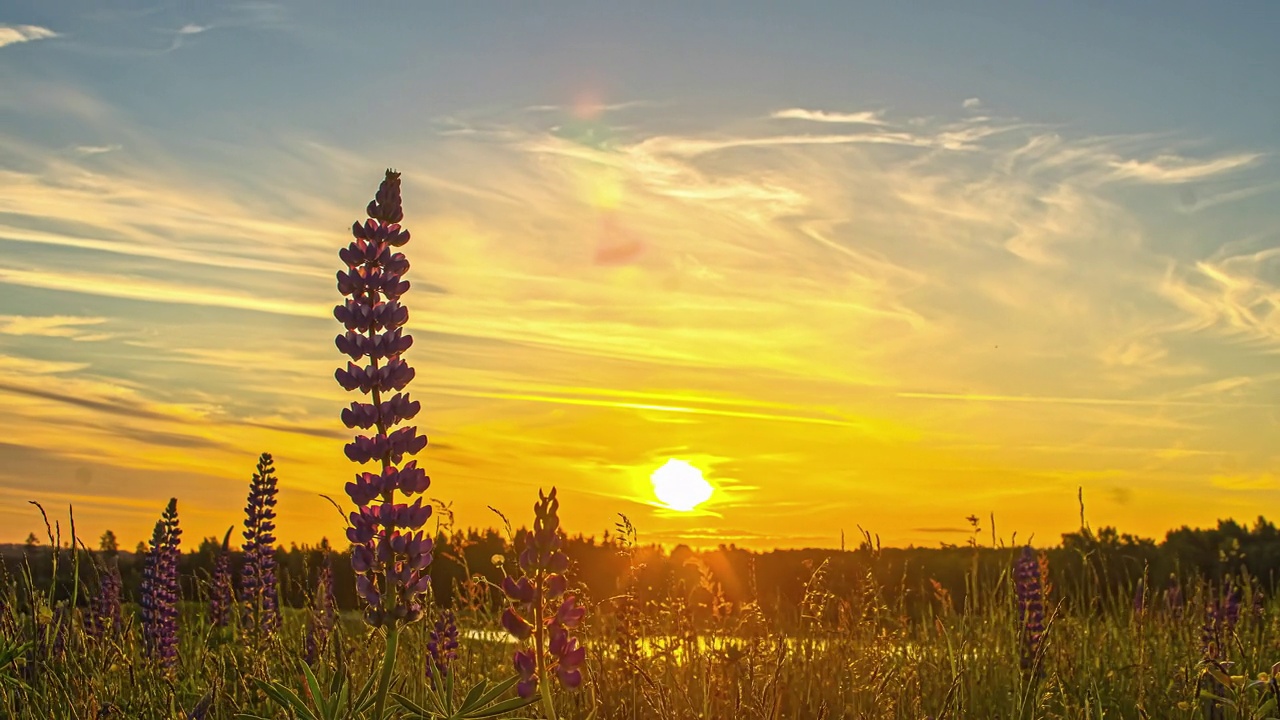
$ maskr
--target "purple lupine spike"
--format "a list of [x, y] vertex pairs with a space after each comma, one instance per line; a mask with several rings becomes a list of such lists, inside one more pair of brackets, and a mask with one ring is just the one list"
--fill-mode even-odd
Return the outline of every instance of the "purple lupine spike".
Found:
[[367, 207], [368, 220], [352, 224], [353, 241], [338, 253], [347, 270], [337, 272], [338, 290], [349, 299], [334, 308], [334, 316], [346, 330], [335, 338], [336, 348], [352, 360], [334, 373], [342, 388], [368, 395], [371, 402], [354, 401], [340, 416], [347, 428], [371, 431], [356, 435], [343, 451], [355, 463], [379, 463], [380, 469], [358, 473], [345, 490], [358, 507], [350, 516], [351, 526], [348, 530], [357, 592], [366, 605], [365, 618], [374, 627], [414, 621], [422, 616], [425, 594], [429, 587], [428, 568], [432, 560], [432, 539], [422, 530], [433, 509], [419, 497], [411, 504], [396, 502], [397, 492], [407, 499], [425, 492], [431, 480], [415, 461], [401, 462], [422, 450], [428, 442], [416, 426], [394, 427], [417, 416], [422, 406], [402, 392], [416, 373], [401, 357], [414, 341], [402, 331], [409, 314], [399, 299], [410, 287], [401, 277], [410, 267], [403, 253], [391, 251], [409, 241], [409, 232], [401, 227], [400, 174], [388, 169], [374, 200]]
[[305, 661], [310, 665], [314, 665], [327, 646], [330, 635], [336, 623], [338, 616], [336, 598], [334, 589], [332, 560], [327, 543], [322, 546], [325, 554], [318, 577], [316, 594], [313, 600], [312, 614], [309, 620], [305, 646]]
[[111, 634], [119, 633], [123, 628], [123, 617], [121, 605], [122, 586], [123, 586], [118, 564], [112, 559], [100, 575], [98, 592], [90, 601], [90, 615], [87, 630], [90, 636], [96, 639], [101, 639]]
[[523, 547], [518, 557], [518, 564], [524, 575], [517, 579], [505, 577], [501, 587], [511, 604], [504, 611], [501, 619], [504, 629], [520, 642], [533, 638], [533, 647], [516, 653], [513, 657], [514, 666], [520, 677], [516, 690], [521, 697], [530, 698], [536, 692], [541, 678], [553, 674], [566, 689], [577, 689], [582, 683], [581, 667], [585, 659], [585, 647], [569, 632], [578, 626], [585, 615], [585, 609], [578, 605], [576, 596], [567, 592], [568, 583], [564, 573], [569, 567], [569, 559], [562, 549], [563, 541], [558, 514], [559, 503], [554, 486], [549, 493], [539, 492], [539, 500], [534, 506], [535, 517], [533, 531], [520, 534]]
[[1045, 630], [1042, 579], [1040, 575], [1039, 564], [1030, 546], [1025, 546], [1016, 564], [1014, 572], [1017, 592], [1019, 620], [1021, 635], [1021, 665], [1024, 670], [1032, 670], [1039, 650], [1042, 637]]
[[240, 600], [246, 613], [246, 629], [253, 633], [271, 634], [280, 626], [277, 582], [275, 572], [275, 511], [277, 488], [272, 456], [264, 452], [260, 456], [250, 484], [244, 524], [244, 561], [241, 577]]
[[141, 593], [141, 613], [144, 642], [148, 655], [168, 670], [172, 670], [177, 661], [177, 629], [179, 592], [177, 568], [181, 531], [178, 524], [177, 500], [172, 498], [155, 527], [144, 566]]
[[227, 530], [219, 552], [216, 558], [210, 581], [209, 596], [209, 620], [212, 627], [225, 627], [230, 621], [235, 600], [233, 582], [230, 563], [229, 540], [234, 527]]
[[427, 645], [428, 654], [427, 673], [433, 682], [441, 681], [446, 677], [452, 662], [457, 658], [458, 640], [459, 634], [455, 616], [452, 611], [446, 610], [440, 614], [429, 634], [429, 639]]

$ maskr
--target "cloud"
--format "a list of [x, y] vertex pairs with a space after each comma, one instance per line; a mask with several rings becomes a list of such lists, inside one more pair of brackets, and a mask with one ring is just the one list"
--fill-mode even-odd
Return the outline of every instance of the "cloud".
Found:
[[85, 155], [95, 155], [108, 153], [120, 150], [123, 147], [119, 144], [111, 144], [109, 145], [84, 145], [76, 146], [75, 150], [79, 153]]
[[982, 101], [976, 97], [966, 98], [962, 103], [962, 107], [966, 109], [975, 109], [981, 107]]
[[22, 43], [58, 37], [58, 33], [43, 27], [31, 25], [16, 25], [0, 24], [0, 47]]
[[1229, 491], [1273, 491], [1280, 488], [1280, 478], [1271, 473], [1259, 473], [1255, 474], [1235, 475], [1222, 475], [1214, 476], [1211, 480], [1211, 485], [1216, 488]]
[[84, 328], [100, 325], [108, 321], [104, 317], [0, 315], [0, 334], [18, 336], [34, 336], [38, 337], [83, 339], [87, 337], [97, 339], [108, 337], [99, 332], [88, 331]]
[[1123, 179], [1133, 179], [1151, 183], [1164, 184], [1173, 184], [1205, 179], [1227, 173], [1256, 164], [1264, 155], [1257, 153], [1241, 153], [1208, 160], [1191, 159], [1174, 154], [1161, 155], [1149, 160], [1126, 159], [1112, 161], [1110, 165], [1114, 168], [1116, 177]]
[[791, 119], [825, 123], [856, 124], [879, 126], [888, 125], [882, 118], [883, 111], [833, 112], [795, 108], [773, 112], [770, 117], [776, 119]]
[[201, 33], [211, 29], [211, 26], [203, 26], [189, 23], [178, 29], [177, 33], [180, 35], [192, 35]]

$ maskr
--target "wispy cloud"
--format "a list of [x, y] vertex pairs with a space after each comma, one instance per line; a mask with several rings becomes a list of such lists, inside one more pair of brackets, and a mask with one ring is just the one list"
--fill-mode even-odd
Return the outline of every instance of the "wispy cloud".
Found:
[[1158, 156], [1148, 160], [1129, 159], [1111, 161], [1117, 177], [1161, 184], [1183, 183], [1216, 176], [1256, 164], [1263, 156], [1257, 153], [1242, 153], [1205, 160], [1193, 159], [1171, 154]]
[[825, 123], [856, 124], [880, 126], [889, 124], [882, 119], [883, 111], [835, 112], [797, 108], [792, 108], [773, 112], [770, 117], [777, 119], [791, 119]]
[[44, 27], [32, 25], [20, 25], [0, 24], [0, 47], [58, 37], [58, 33]]
[[109, 336], [97, 331], [94, 327], [102, 324], [108, 320], [102, 317], [0, 315], [0, 334], [18, 336], [84, 339], [102, 339]]
[[123, 147], [119, 144], [110, 144], [108, 145], [82, 145], [76, 146], [75, 150], [79, 153], [85, 155], [98, 155], [112, 152], [120, 150]]

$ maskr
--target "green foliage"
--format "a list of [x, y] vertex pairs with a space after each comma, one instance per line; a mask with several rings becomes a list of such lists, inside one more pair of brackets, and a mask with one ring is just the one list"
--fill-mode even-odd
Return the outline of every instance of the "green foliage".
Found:
[[398, 705], [408, 713], [407, 717], [417, 720], [461, 720], [499, 717], [536, 703], [541, 698], [536, 694], [528, 698], [517, 697], [502, 699], [518, 682], [518, 675], [491, 685], [484, 678], [474, 685], [456, 705], [454, 695], [454, 673], [451, 667], [447, 672], [441, 688], [434, 683], [427, 683], [426, 704], [420, 704], [398, 693], [392, 695]]
[[[571, 694], [548, 685], [558, 717], [633, 720], [848, 718], [874, 720], [1148, 718], [1183, 720], [1258, 720], [1280, 716], [1280, 597], [1230, 550], [1233, 530], [1226, 527], [1220, 544], [1202, 550], [1221, 564], [1218, 572], [1169, 574], [1145, 554], [1152, 546], [1106, 530], [1069, 535], [1068, 547], [1047, 552], [1046, 631], [1031, 668], [1021, 668], [1019, 618], [1010, 569], [1016, 550], [973, 546], [946, 551], [964, 555], [960, 593], [908, 574], [894, 551], [867, 541], [857, 566], [842, 564], [839, 552], [812, 558], [798, 570], [795, 612], [766, 612], [752, 594], [730, 595], [735, 587], [758, 590], [757, 578], [720, 554], [673, 553], [681, 571], [660, 577], [660, 592], [650, 593], [638, 580], [654, 557], [638, 550], [632, 535], [612, 549], [624, 563], [614, 579], [575, 589], [591, 609], [582, 635], [588, 650], [584, 688]], [[95, 580], [86, 574], [83, 589], [69, 587], [91, 563], [63, 549], [56, 573], [32, 573], [30, 566], [0, 581], [0, 717], [22, 720], [56, 718], [135, 719], [406, 720], [544, 716], [537, 699], [513, 698], [512, 647], [495, 628], [496, 601], [480, 578], [455, 593], [462, 644], [444, 676], [431, 676], [426, 651], [429, 622], [404, 627], [381, 719], [375, 710], [386, 639], [352, 613], [343, 614], [324, 652], [310, 665], [303, 663], [308, 610], [286, 607], [279, 633], [248, 643], [236, 627], [210, 627], [203, 597], [207, 575], [185, 575], [188, 601], [181, 607], [179, 671], [170, 677], [148, 663], [142, 650], [134, 605], [126, 606], [125, 628], [97, 639], [85, 633], [85, 603]], [[1232, 595], [1238, 614], [1207, 654], [1204, 647], [1207, 609]], [[443, 553], [492, 564], [491, 554], [456, 545]], [[1267, 551], [1250, 535], [1238, 546], [1256, 558]]]

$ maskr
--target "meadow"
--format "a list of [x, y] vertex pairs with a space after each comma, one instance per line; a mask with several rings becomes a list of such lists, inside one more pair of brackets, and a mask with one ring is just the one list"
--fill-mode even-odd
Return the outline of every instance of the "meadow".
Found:
[[[192, 571], [192, 553], [183, 553], [179, 499], [162, 509], [150, 542], [131, 557], [106, 545], [92, 551], [75, 535], [74, 518], [45, 518], [48, 538], [33, 538], [18, 560], [7, 562], [0, 613], [0, 713], [11, 718], [479, 718], [942, 718], [1268, 718], [1279, 712], [1280, 605], [1272, 586], [1239, 557], [1221, 555], [1212, 569], [1134, 563], [1146, 546], [1086, 527], [1050, 552], [998, 541], [947, 550], [963, 563], [949, 580], [908, 573], [908, 563], [865, 533], [857, 551], [808, 558], [791, 602], [771, 601], [749, 568], [737, 574], [744, 588], [726, 588], [726, 577], [692, 555], [656, 585], [644, 576], [666, 553], [639, 543], [640, 531], [622, 517], [615, 537], [595, 550], [614, 557], [617, 571], [588, 581], [584, 557], [560, 525], [555, 488], [528, 499], [533, 513], [509, 519], [497, 545], [477, 554], [466, 535], [442, 531], [442, 509], [426, 497], [431, 481], [413, 459], [428, 443], [410, 424], [423, 407], [405, 391], [415, 374], [402, 355], [413, 343], [404, 332], [408, 231], [401, 227], [399, 175], [390, 170], [341, 253], [338, 349], [352, 360], [334, 376], [356, 399], [340, 416], [355, 435], [345, 452], [358, 469], [347, 490], [349, 548], [322, 548], [302, 570], [287, 572], [275, 534], [276, 472], [271, 455], [262, 454], [249, 484], [243, 526], [233, 548], [231, 534], [205, 551], [211, 565]], [[443, 585], [433, 571], [447, 560], [460, 570]]]

